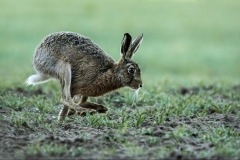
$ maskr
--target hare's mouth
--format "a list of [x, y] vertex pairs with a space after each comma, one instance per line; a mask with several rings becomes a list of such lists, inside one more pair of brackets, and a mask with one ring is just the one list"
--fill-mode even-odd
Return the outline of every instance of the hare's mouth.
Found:
[[140, 83], [138, 84], [129, 86], [133, 89], [136, 90], [141, 88], [142, 86], [142, 84]]

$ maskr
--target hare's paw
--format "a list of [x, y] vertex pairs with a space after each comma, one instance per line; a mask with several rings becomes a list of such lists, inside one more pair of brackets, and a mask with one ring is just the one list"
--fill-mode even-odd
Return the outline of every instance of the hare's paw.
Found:
[[61, 99], [60, 102], [61, 103], [65, 106], [67, 106], [71, 109], [76, 110], [80, 108], [82, 108], [77, 104], [75, 103], [73, 99], [65, 100], [67, 99]]
[[96, 107], [94, 108], [97, 112], [102, 113], [106, 113], [108, 110], [109, 109], [104, 106], [99, 104], [96, 104]]
[[86, 116], [87, 112], [88, 113], [91, 115], [95, 114], [96, 112], [97, 114], [96, 110], [83, 108], [80, 108], [76, 110], [72, 109], [70, 109], [68, 113], [68, 116], [78, 115], [82, 116]]
[[63, 122], [65, 118], [68, 114], [69, 110], [68, 106], [63, 106], [63, 107], [59, 113], [58, 118], [59, 121], [62, 122]]
[[67, 99], [61, 99], [60, 103], [61, 102], [64, 106], [70, 107], [69, 108], [68, 116], [70, 116], [74, 114], [75, 114], [79, 115], [84, 116], [88, 113], [92, 114], [91, 115], [96, 113], [97, 111], [93, 109], [92, 109], [89, 107], [83, 107], [78, 105], [80, 104], [76, 104], [73, 100], [74, 99], [65, 100]]
[[75, 114], [76, 112], [77, 111], [73, 109], [69, 109], [68, 114], [68, 116], [71, 116]]
[[82, 116], [86, 116], [87, 112], [88, 113], [91, 115], [98, 113], [96, 111], [96, 110], [84, 108], [85, 109], [79, 109], [75, 111], [75, 114]]
[[105, 113], [109, 110], [104, 106], [99, 104], [89, 102], [85, 102], [87, 103], [81, 104], [79, 105], [84, 108], [93, 109], [97, 111], [99, 113]]

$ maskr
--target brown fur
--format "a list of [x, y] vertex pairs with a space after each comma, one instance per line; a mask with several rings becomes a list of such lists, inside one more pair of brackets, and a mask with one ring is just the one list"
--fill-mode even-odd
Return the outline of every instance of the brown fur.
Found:
[[[131, 60], [132, 55], [138, 48], [141, 42], [143, 35], [139, 36], [133, 43], [131, 37], [127, 32], [124, 36], [121, 49], [122, 56], [118, 63], [116, 62], [99, 47], [88, 38], [79, 34], [70, 32], [60, 32], [51, 34], [45, 38], [43, 40], [36, 49], [33, 61], [33, 64], [38, 74], [29, 77], [27, 81], [28, 84], [37, 84], [45, 81], [51, 78], [55, 78], [60, 81], [62, 88], [62, 103], [65, 105], [63, 109], [59, 114], [64, 118], [68, 111], [68, 107], [74, 109], [91, 108], [93, 109], [105, 107], [94, 103], [86, 102], [88, 96], [94, 97], [99, 96], [122, 87], [127, 86], [136, 89], [142, 86], [142, 83], [140, 70], [137, 64]], [[85, 97], [84, 101], [78, 100], [80, 104], [77, 104], [70, 99], [77, 95], [80, 97]]]

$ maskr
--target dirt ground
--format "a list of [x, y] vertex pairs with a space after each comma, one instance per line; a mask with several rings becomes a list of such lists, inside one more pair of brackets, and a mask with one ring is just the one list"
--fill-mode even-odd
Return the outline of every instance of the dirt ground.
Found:
[[[24, 123], [21, 127], [15, 127], [7, 117], [2, 119], [0, 125], [0, 159], [17, 159], [21, 158], [28, 159], [47, 159], [51, 158], [62, 159], [66, 159], [74, 157], [85, 159], [122, 159], [133, 158], [150, 159], [157, 156], [153, 154], [161, 147], [167, 148], [175, 145], [175, 149], [165, 158], [174, 159], [198, 159], [200, 151], [214, 151], [214, 144], [202, 140], [199, 136], [199, 131], [203, 132], [209, 129], [207, 126], [228, 126], [240, 132], [240, 120], [233, 114], [225, 114], [214, 113], [201, 117], [191, 116], [193, 117], [168, 117], [165, 122], [160, 125], [151, 126], [150, 120], [144, 122], [141, 133], [133, 129], [129, 129], [123, 132], [107, 127], [91, 127], [73, 123], [56, 123], [56, 129], [52, 132], [46, 129], [40, 128], [38, 129], [37, 123], [31, 125], [37, 125], [34, 127], [30, 127], [28, 123]], [[54, 147], [65, 146], [66, 152], [58, 154], [54, 153], [49, 155], [39, 154], [25, 154], [29, 148], [25, 146], [37, 145], [36, 144], [40, 146], [44, 144], [49, 144]], [[188, 136], [173, 139], [170, 135], [177, 127], [185, 125]], [[139, 152], [128, 154], [129, 152], [121, 143], [134, 142], [136, 148], [140, 147], [141, 148]], [[38, 90], [33, 93], [26, 92], [20, 88], [19, 88], [12, 92], [18, 93], [19, 95], [24, 94], [24, 96], [39, 95], [43, 94], [41, 90]], [[1, 108], [0, 113], [2, 117], [9, 116], [8, 110]], [[221, 159], [225, 157], [222, 155], [209, 157], [209, 159]], [[188, 89], [182, 89], [181, 94], [187, 94], [191, 91]], [[106, 149], [114, 149], [113, 154], [106, 153]], [[183, 149], [191, 152], [191, 154], [182, 154]], [[55, 123], [56, 119], [50, 118], [48, 123]], [[23, 154], [17, 154], [15, 150], [22, 151]], [[73, 151], [79, 149], [79, 151], [73, 156]], [[149, 144], [149, 139], [153, 141]]]

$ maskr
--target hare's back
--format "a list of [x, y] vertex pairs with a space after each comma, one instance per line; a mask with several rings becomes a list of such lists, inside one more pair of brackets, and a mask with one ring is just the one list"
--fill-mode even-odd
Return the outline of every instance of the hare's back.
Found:
[[84, 36], [77, 33], [69, 32], [57, 32], [51, 34], [45, 38], [43, 40], [39, 45], [36, 50], [34, 61], [34, 65], [36, 69], [42, 72], [46, 73], [51, 72], [51, 75], [58, 74], [54, 72], [57, 71], [58, 64], [62, 64], [62, 61], [69, 62], [72, 68], [73, 76], [82, 76], [89, 80], [93, 77], [96, 77], [99, 73], [103, 72], [112, 67], [115, 62], [112, 58], [108, 55], [99, 47], [88, 38]]
[[[73, 65], [78, 62], [78, 65], [80, 61], [91, 61], [91, 63], [98, 64], [101, 62], [100, 66], [105, 64], [108, 65], [114, 63], [114, 60], [108, 55], [99, 47], [94, 43], [89, 38], [84, 36], [77, 33], [69, 32], [57, 32], [51, 34], [45, 38], [43, 40], [38, 47], [35, 55], [41, 59], [41, 57], [47, 57], [51, 59], [54, 58], [59, 59], [57, 60], [63, 59], [68, 61]], [[44, 56], [40, 54], [48, 54]]]
[[95, 54], [97, 53], [104, 54], [104, 51], [94, 43], [89, 38], [84, 36], [77, 33], [71, 32], [57, 32], [49, 35], [45, 38], [43, 40], [40, 44], [38, 48], [41, 49], [41, 48], [45, 48], [52, 52], [50, 53], [52, 54], [56, 54], [54, 53], [61, 54], [66, 54], [68, 55], [72, 53], [77, 54], [75, 53], [81, 54], [79, 53], [86, 54]]

